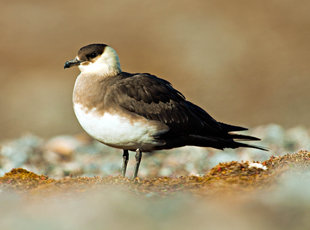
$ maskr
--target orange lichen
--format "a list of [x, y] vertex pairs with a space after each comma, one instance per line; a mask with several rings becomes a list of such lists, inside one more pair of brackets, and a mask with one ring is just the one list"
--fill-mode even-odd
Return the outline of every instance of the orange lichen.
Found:
[[2, 177], [0, 177], [0, 186], [5, 189], [5, 188], [17, 190], [22, 191], [27, 191], [35, 188], [42, 184], [46, 184], [56, 181], [52, 179], [48, 179], [48, 177], [43, 175], [38, 175], [34, 173], [21, 168], [16, 168], [7, 173]]

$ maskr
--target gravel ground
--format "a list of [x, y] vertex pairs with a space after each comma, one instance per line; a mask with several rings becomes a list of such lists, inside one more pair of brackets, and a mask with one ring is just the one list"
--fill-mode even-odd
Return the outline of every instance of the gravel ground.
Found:
[[[4, 141], [0, 142], [0, 176], [14, 168], [23, 168], [33, 172], [55, 178], [61, 178], [65, 176], [105, 176], [110, 175], [115, 176], [120, 174], [120, 169], [122, 161], [122, 150], [111, 148], [93, 140], [84, 134], [74, 136], [62, 135], [46, 140], [31, 134], [27, 134], [17, 139]], [[272, 124], [253, 128], [248, 134], [256, 136], [263, 140], [254, 144], [269, 148], [269, 152], [266, 152], [254, 149], [243, 149], [219, 151], [213, 149], [188, 146], [175, 149], [158, 151], [150, 154], [146, 153], [143, 156], [139, 174], [141, 177], [202, 175], [220, 162], [239, 161], [264, 161], [273, 155], [278, 156], [283, 154], [296, 152], [302, 149], [310, 149], [310, 131], [301, 127], [297, 127], [285, 130], [279, 125]], [[131, 152], [128, 167], [127, 175], [131, 176], [133, 172], [134, 158], [134, 153]]]
[[57, 180], [49, 178], [43, 175], [37, 175], [24, 169], [14, 169], [0, 178], [0, 229], [9, 230], [46, 230], [119, 229], [125, 230], [168, 229], [200, 229], [279, 230], [305, 230], [310, 228], [310, 201], [309, 197], [310, 189], [310, 153], [306, 151], [299, 151], [298, 153], [275, 157], [263, 162], [236, 162], [220, 163], [203, 176], [165, 177], [156, 177], [148, 179], [138, 179], [132, 180], [118, 176], [96, 177], [68, 177]]
[[[250, 134], [264, 139], [259, 145], [269, 148], [269, 152], [252, 149], [245, 149], [218, 151], [206, 148], [186, 147], [144, 155], [140, 171], [141, 179], [132, 180], [120, 177], [120, 170], [122, 151], [104, 146], [83, 134], [74, 136], [59, 136], [46, 140], [29, 134], [14, 140], [2, 141], [0, 153], [0, 167], [1, 171], [0, 184], [0, 230], [44, 230], [120, 229], [124, 230], [167, 229], [194, 229], [285, 230], [301, 230], [310, 229], [310, 167], [310, 153], [299, 149], [310, 149], [309, 130], [299, 127], [286, 130], [277, 125], [268, 125], [251, 129]], [[129, 174], [132, 175], [134, 159], [130, 159]], [[299, 152], [293, 155], [287, 153]]]

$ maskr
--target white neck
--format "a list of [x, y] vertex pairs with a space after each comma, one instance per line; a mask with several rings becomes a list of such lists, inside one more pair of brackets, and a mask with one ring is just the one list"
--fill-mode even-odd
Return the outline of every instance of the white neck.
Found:
[[98, 57], [95, 61], [96, 62], [88, 62], [79, 65], [79, 68], [82, 74], [94, 74], [98, 75], [111, 76], [116, 75], [121, 72], [121, 69], [118, 55], [114, 49], [108, 46], [107, 46], [101, 56]]

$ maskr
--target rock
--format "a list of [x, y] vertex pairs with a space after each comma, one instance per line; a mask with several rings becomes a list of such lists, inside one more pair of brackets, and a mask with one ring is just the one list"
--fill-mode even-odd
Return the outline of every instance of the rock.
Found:
[[83, 142], [74, 137], [66, 135], [62, 135], [64, 136], [57, 136], [49, 140], [45, 145], [45, 149], [48, 151], [50, 151], [58, 154], [65, 159], [70, 159], [74, 151], [83, 144]]

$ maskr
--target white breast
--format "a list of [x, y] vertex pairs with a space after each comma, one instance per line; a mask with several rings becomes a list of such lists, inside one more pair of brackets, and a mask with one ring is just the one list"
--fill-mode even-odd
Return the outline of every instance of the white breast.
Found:
[[91, 136], [101, 142], [110, 146], [124, 149], [135, 150], [139, 148], [143, 151], [150, 151], [156, 146], [165, 144], [155, 139], [153, 136], [168, 130], [158, 130], [158, 127], [154, 124], [148, 123], [146, 119], [137, 121], [130, 121], [129, 118], [120, 116], [116, 114], [107, 113], [107, 112], [101, 115], [94, 109], [90, 111], [86, 111], [81, 104], [74, 104], [74, 110], [76, 115], [79, 122], [85, 131]]

